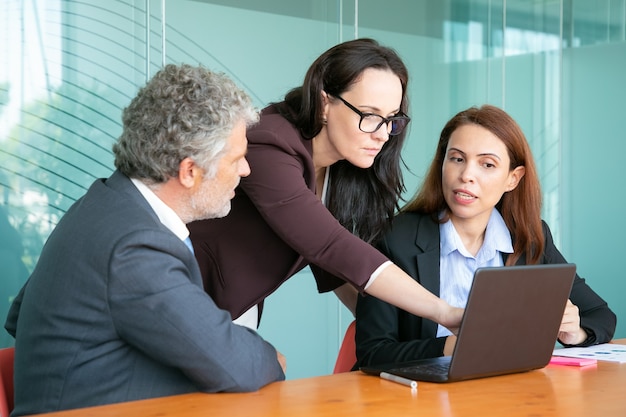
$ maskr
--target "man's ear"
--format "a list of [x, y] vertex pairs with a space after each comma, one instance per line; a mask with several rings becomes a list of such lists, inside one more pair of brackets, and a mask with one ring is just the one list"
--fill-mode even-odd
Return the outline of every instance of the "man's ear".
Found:
[[519, 166], [509, 173], [509, 182], [506, 192], [511, 191], [515, 189], [525, 174], [525, 167], [523, 166]]
[[197, 176], [201, 175], [201, 171], [192, 159], [186, 156], [179, 164], [178, 179], [181, 184], [182, 185], [187, 188], [192, 188], [196, 181]]

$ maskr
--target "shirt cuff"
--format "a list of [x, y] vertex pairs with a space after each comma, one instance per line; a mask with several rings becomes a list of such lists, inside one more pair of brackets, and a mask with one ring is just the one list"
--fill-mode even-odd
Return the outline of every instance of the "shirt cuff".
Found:
[[368, 288], [382, 272], [385, 268], [389, 266], [393, 262], [388, 260], [379, 266], [371, 275], [364, 288], [365, 292]]

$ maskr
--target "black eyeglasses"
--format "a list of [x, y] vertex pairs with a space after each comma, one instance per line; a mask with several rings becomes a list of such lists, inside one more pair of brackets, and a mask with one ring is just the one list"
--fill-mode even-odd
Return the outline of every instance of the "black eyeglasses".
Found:
[[386, 130], [389, 135], [399, 135], [409, 123], [411, 119], [402, 113], [398, 113], [398, 115], [387, 118], [373, 113], [363, 113], [354, 106], [338, 95], [333, 97], [335, 97], [339, 99], [350, 109], [360, 116], [359, 127], [360, 130], [366, 133], [371, 133], [375, 132], [384, 124], [386, 124]]

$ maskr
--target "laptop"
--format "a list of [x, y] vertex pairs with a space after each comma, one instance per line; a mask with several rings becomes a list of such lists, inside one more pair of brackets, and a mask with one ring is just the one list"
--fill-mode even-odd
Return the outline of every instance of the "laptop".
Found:
[[545, 367], [550, 361], [557, 338], [560, 325], [576, 272], [576, 264], [550, 264], [480, 268], [476, 270], [453, 353], [449, 356], [376, 366], [360, 367], [361, 371], [375, 376], [383, 372], [417, 381], [440, 382], [452, 382], [527, 371]]

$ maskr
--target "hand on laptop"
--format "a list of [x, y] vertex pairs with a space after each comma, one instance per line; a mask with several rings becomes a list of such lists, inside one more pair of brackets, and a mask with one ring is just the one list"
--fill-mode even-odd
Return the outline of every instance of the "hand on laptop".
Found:
[[569, 300], [568, 299], [559, 331], [558, 338], [560, 342], [566, 345], [577, 345], [585, 341], [588, 336], [584, 329], [580, 328], [580, 316], [578, 307]]
[[457, 336], [453, 335], [446, 337], [446, 340], [443, 351], [443, 356], [451, 356], [454, 350], [455, 344], [456, 344]]
[[450, 306], [450, 305], [444, 302], [447, 305], [438, 323], [450, 330], [455, 336], [458, 332], [460, 325], [464, 312], [464, 308]]

